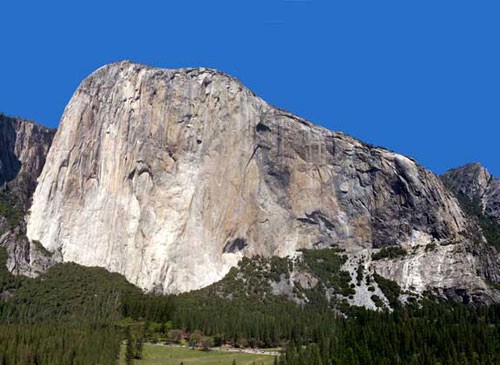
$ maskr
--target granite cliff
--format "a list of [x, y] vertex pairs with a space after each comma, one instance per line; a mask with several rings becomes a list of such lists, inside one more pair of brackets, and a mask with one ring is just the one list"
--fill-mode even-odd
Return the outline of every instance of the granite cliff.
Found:
[[25, 205], [29, 205], [29, 200], [35, 189], [36, 185], [36, 181], [43, 168], [46, 156], [50, 147], [55, 131], [32, 122], [10, 117], [0, 114], [0, 143], [1, 147], [0, 156], [0, 185], [15, 191], [18, 197], [22, 199]]
[[[338, 247], [345, 250], [351, 259], [348, 265], [363, 261], [368, 272], [376, 271], [396, 281], [406, 289], [418, 292], [431, 289], [444, 293], [459, 290], [479, 298], [494, 298], [496, 294], [477, 273], [480, 261], [470, 246], [476, 244], [477, 228], [466, 216], [455, 198], [444, 186], [439, 178], [409, 158], [381, 148], [368, 145], [342, 133], [329, 131], [266, 103], [235, 79], [217, 71], [203, 68], [173, 70], [153, 68], [128, 62], [121, 62], [102, 67], [82, 82], [66, 108], [35, 192], [27, 229], [28, 237], [68, 261], [91, 266], [100, 266], [123, 274], [133, 283], [146, 290], [173, 293], [200, 288], [219, 280], [244, 256], [287, 256], [302, 248]], [[407, 256], [373, 261], [370, 254], [388, 246], [400, 246], [408, 250]]]
[[17, 274], [22, 274], [35, 277], [39, 271], [47, 268], [53, 261], [45, 255], [45, 250], [41, 246], [29, 241], [26, 237], [26, 226], [23, 217], [31, 203], [31, 198], [36, 186], [37, 179], [43, 168], [46, 156], [50, 147], [55, 131], [32, 122], [0, 114], [0, 245], [6, 248], [8, 255], [7, 265], [9, 270]]
[[479, 259], [480, 264], [479, 273], [491, 283], [500, 283], [500, 179], [493, 177], [485, 167], [478, 163], [472, 163], [449, 171], [441, 176], [446, 186], [454, 193], [471, 220], [479, 227], [482, 235], [479, 239], [488, 243], [485, 245], [475, 245], [471, 248]]
[[443, 180], [450, 190], [460, 197], [467, 199], [479, 209], [481, 213], [491, 217], [500, 223], [500, 179], [494, 178], [486, 168], [479, 163], [473, 163], [454, 169], [448, 171], [442, 176]]

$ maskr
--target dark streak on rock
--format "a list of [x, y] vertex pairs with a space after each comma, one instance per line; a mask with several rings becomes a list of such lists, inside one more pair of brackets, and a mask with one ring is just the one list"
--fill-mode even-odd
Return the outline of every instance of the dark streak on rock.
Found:
[[261, 122], [257, 124], [256, 129], [257, 132], [269, 132], [271, 131], [270, 127], [269, 127]]
[[223, 249], [223, 253], [235, 253], [241, 251], [246, 247], [248, 246], [248, 245], [245, 239], [241, 238], [237, 238], [235, 239], [227, 242]]

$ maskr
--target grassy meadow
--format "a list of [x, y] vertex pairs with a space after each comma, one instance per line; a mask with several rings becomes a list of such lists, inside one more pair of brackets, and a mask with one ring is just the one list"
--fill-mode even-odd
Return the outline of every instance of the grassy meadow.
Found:
[[[182, 347], [171, 347], [162, 345], [144, 344], [143, 359], [139, 360], [134, 360], [134, 364], [139, 365], [180, 365], [182, 361], [182, 365], [232, 365], [234, 359], [237, 365], [274, 365], [274, 356], [269, 355], [216, 351], [210, 351], [206, 352]], [[125, 365], [124, 355], [126, 346], [122, 346], [122, 352], [120, 361], [120, 365]]]

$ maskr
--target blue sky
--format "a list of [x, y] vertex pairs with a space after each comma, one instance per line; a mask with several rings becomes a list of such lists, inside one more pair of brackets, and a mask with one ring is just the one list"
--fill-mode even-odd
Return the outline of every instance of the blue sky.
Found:
[[235, 76], [267, 101], [333, 130], [341, 130], [363, 140], [410, 156], [437, 173], [471, 161], [480, 161], [496, 175], [500, 176], [499, 146], [500, 137], [500, 1], [325, 1], [312, 0], [152, 1], [64, 1], [6, 1], [1, 3], [0, 112], [32, 119], [50, 126], [57, 126], [64, 107], [81, 80], [99, 66], [111, 62], [126, 59], [162, 67], [206, 66], [216, 68]]

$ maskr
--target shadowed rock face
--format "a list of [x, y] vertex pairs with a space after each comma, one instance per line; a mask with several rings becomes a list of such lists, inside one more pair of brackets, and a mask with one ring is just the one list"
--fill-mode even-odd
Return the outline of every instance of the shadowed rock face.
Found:
[[[443, 181], [456, 196], [467, 205], [472, 215], [482, 223], [482, 227], [485, 238], [489, 243], [488, 245], [475, 245], [470, 247], [470, 251], [478, 258], [478, 272], [489, 281], [500, 285], [500, 255], [498, 243], [499, 236], [498, 235], [500, 224], [500, 179], [495, 179], [480, 163], [472, 163], [446, 172], [442, 177]], [[487, 216], [486, 222], [490, 222], [485, 225], [485, 218]], [[485, 230], [489, 230], [489, 235]], [[497, 225], [495, 228], [495, 221]]]
[[[301, 248], [338, 246], [351, 252], [388, 246], [421, 247], [432, 242], [461, 242], [469, 226], [459, 206], [437, 177], [408, 158], [386, 150], [368, 145], [341, 133], [329, 131], [267, 104], [233, 78], [210, 69], [190, 69], [168, 70], [122, 62], [102, 67], [82, 82], [66, 109], [35, 193], [28, 224], [28, 236], [53, 251], [60, 250], [64, 260], [105, 268], [122, 273], [132, 282], [147, 290], [179, 292], [200, 288], [220, 279], [244, 255], [288, 255]], [[411, 266], [385, 272], [401, 283], [403, 275], [412, 275]], [[460, 256], [467, 264], [454, 269], [472, 271], [475, 266]], [[447, 267], [433, 268], [445, 276]], [[425, 263], [419, 262], [418, 270], [425, 273]], [[425, 278], [419, 288], [426, 288]]]
[[[46, 156], [50, 147], [55, 131], [35, 123], [0, 115], [0, 194], [8, 194], [10, 198], [15, 203], [17, 211], [25, 211], [29, 207], [32, 195], [35, 189], [37, 179], [43, 168]], [[52, 262], [51, 258], [46, 257], [29, 242], [25, 235], [26, 231], [25, 223], [22, 219], [17, 227], [11, 227], [7, 219], [0, 214], [0, 246], [5, 247], [8, 253], [8, 259], [7, 266], [9, 270], [17, 274], [22, 274], [35, 277], [38, 271], [46, 269]]]
[[18, 195], [27, 205], [36, 185], [36, 180], [41, 172], [44, 165], [46, 156], [50, 147], [55, 131], [32, 122], [25, 121], [15, 118], [8, 117], [0, 114], [0, 187], [7, 182], [10, 189], [15, 190]]

